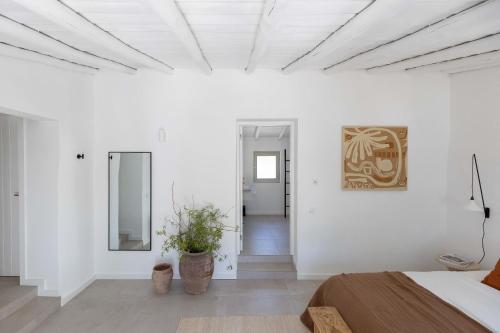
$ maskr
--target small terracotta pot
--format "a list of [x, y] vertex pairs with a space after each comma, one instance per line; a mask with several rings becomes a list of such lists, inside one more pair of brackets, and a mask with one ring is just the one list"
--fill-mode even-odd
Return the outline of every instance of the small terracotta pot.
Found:
[[153, 283], [154, 281], [155, 292], [159, 294], [164, 294], [169, 291], [173, 275], [172, 265], [166, 263], [162, 263], [154, 266], [152, 275]]
[[179, 270], [183, 283], [185, 292], [189, 294], [195, 294], [193, 295], [201, 294], [207, 291], [210, 281], [211, 281], [214, 269], [214, 260], [212, 255], [207, 252], [201, 253], [183, 253], [180, 259]]

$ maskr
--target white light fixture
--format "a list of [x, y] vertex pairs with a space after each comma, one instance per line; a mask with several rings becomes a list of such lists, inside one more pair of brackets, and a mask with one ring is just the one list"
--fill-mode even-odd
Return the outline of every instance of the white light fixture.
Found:
[[[476, 155], [473, 153], [472, 158], [471, 191], [471, 195], [469, 203], [464, 208], [471, 211], [483, 212], [485, 215], [485, 219], [488, 219], [490, 216], [490, 208], [485, 206], [485, 201], [482, 186]], [[475, 202], [474, 195], [474, 170], [475, 168], [478, 181], [481, 196], [482, 204], [482, 208]]]
[[[485, 235], [485, 224], [487, 219], [490, 218], [490, 208], [486, 206], [482, 186], [476, 155], [477, 154], [473, 154], [472, 157], [471, 190], [471, 196], [469, 202], [464, 208], [470, 211], [480, 212], [484, 213], [484, 217], [482, 225], [482, 235], [481, 242], [482, 250], [483, 254], [481, 258], [477, 263], [479, 264], [482, 262], [486, 255], [484, 243]], [[482, 207], [478, 205], [475, 201], [474, 196], [474, 168], [476, 171], [481, 197], [482, 203]]]
[[161, 144], [162, 143], [166, 142], [166, 130], [162, 127], [163, 128], [159, 128], [158, 133], [158, 140]]
[[483, 208], [478, 205], [474, 199], [475, 198], [471, 198], [469, 202], [464, 208], [469, 211], [479, 212], [483, 212], [484, 210]]

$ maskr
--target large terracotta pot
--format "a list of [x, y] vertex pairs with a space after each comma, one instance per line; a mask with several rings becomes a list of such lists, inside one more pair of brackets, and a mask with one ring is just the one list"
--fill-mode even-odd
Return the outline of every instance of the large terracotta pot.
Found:
[[200, 294], [205, 293], [213, 276], [214, 266], [214, 261], [213, 256], [206, 252], [201, 253], [183, 253], [180, 259], [179, 271], [183, 282], [185, 292], [189, 294]]
[[173, 273], [172, 266], [166, 263], [162, 263], [154, 266], [152, 276], [156, 293], [160, 294], [164, 294], [168, 292], [171, 284]]

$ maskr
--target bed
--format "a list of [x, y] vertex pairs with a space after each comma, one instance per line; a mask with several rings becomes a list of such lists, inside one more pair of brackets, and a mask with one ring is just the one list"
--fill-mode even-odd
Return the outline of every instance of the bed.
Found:
[[[332, 277], [323, 283], [313, 296], [307, 307], [335, 307], [353, 332], [368, 332], [372, 333], [387, 332], [459, 332], [467, 333], [480, 332], [500, 332], [500, 291], [481, 283], [488, 271], [456, 272], [394, 272], [343, 274]], [[307, 309], [301, 316], [302, 322], [312, 331], [313, 323]]]

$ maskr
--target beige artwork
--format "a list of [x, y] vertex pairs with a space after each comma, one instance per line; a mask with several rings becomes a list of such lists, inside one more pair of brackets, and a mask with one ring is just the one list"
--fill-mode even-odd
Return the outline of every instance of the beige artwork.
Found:
[[367, 126], [349, 126], [343, 128], [343, 188], [350, 190], [407, 190], [407, 168], [408, 128], [400, 126], [395, 127]]

